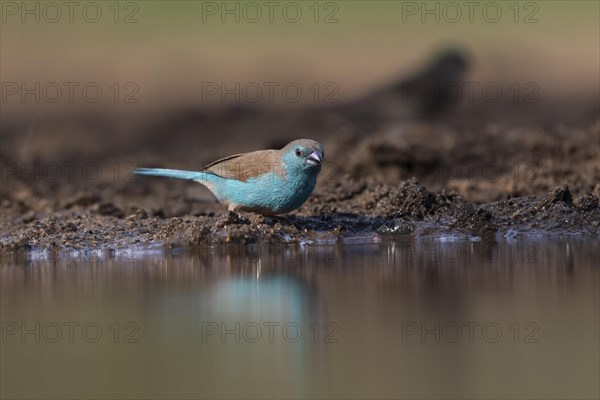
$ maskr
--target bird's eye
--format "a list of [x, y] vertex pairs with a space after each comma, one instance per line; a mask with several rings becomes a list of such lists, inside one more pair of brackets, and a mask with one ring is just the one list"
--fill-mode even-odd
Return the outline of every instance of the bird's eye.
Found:
[[295, 151], [295, 155], [299, 157], [301, 157], [302, 153], [301, 153], [300, 149], [296, 149]]

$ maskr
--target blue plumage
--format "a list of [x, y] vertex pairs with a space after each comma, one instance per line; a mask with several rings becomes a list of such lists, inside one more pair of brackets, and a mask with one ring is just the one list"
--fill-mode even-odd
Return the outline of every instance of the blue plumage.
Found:
[[141, 175], [160, 176], [173, 178], [190, 180], [194, 180], [202, 178], [201, 174], [202, 175], [207, 173], [205, 172], [200, 172], [180, 170], [167, 169], [153, 168], [138, 168], [134, 170], [134, 174]]
[[230, 211], [251, 211], [269, 215], [287, 213], [301, 206], [311, 194], [315, 186], [322, 164], [324, 153], [322, 146], [317, 142], [305, 138], [290, 143], [280, 150], [265, 150], [231, 156], [214, 162], [201, 171], [190, 171], [150, 168], [140, 168], [135, 170], [135, 174], [159, 176], [197, 181], [207, 187], [219, 201], [227, 205]]

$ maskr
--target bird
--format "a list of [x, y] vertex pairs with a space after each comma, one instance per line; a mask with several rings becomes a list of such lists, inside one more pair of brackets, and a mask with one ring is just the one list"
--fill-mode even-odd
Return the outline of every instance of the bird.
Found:
[[342, 114], [362, 131], [373, 130], [384, 122], [404, 121], [414, 119], [432, 120], [442, 115], [460, 100], [464, 98], [465, 89], [464, 79], [470, 67], [471, 61], [470, 55], [465, 51], [457, 47], [440, 49], [427, 64], [423, 65], [416, 73], [396, 79], [389, 83], [373, 90], [356, 100], [341, 106]]
[[199, 171], [191, 171], [156, 168], [136, 168], [133, 174], [167, 177], [194, 181], [200, 183], [210, 190], [218, 201], [228, 206], [230, 212], [253, 212], [269, 216], [288, 213], [298, 208], [308, 199], [314, 188], [324, 160], [324, 149], [320, 143], [309, 139], [298, 139], [289, 143], [279, 150], [263, 150], [233, 155], [212, 162]]

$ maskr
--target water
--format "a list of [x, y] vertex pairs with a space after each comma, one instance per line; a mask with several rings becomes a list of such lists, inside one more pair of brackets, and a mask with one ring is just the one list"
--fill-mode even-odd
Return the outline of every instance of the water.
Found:
[[436, 240], [360, 240], [342, 245], [240, 246], [205, 247], [193, 250], [142, 250], [57, 254], [41, 252], [2, 257], [0, 272], [2, 334], [1, 369], [2, 398], [306, 398], [599, 398], [600, 355], [599, 341], [600, 247], [597, 238], [539, 238], [494, 241], [466, 240], [450, 237]]

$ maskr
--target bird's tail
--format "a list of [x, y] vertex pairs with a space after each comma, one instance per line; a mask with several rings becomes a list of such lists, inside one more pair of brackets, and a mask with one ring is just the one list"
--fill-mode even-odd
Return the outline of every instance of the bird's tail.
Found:
[[205, 181], [209, 173], [205, 172], [201, 172], [180, 170], [167, 169], [155, 168], [137, 168], [134, 170], [134, 174], [141, 175], [161, 176], [180, 179], [201, 181]]

